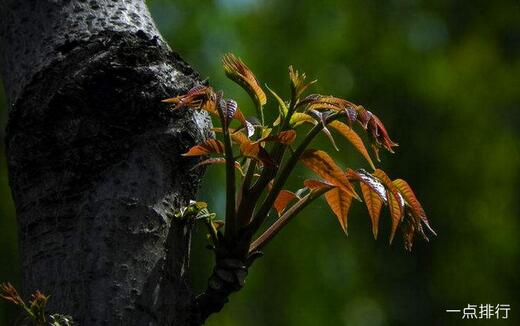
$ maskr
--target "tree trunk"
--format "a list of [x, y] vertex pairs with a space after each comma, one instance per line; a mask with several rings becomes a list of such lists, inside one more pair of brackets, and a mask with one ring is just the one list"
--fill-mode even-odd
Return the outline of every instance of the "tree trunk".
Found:
[[157, 31], [143, 0], [109, 0], [87, 1], [53, 0], [0, 0], [0, 66], [9, 104], [9, 118], [6, 143], [11, 188], [17, 211], [21, 254], [23, 291], [25, 295], [38, 289], [50, 295], [49, 311], [70, 314], [78, 325], [188, 325], [190, 317], [190, 307], [193, 297], [185, 275], [188, 270], [191, 222], [173, 219], [173, 212], [194, 196], [201, 172], [189, 170], [194, 161], [179, 156], [193, 144], [208, 136], [208, 117], [200, 112], [168, 112], [160, 100], [186, 91], [199, 81], [198, 75], [168, 47]]

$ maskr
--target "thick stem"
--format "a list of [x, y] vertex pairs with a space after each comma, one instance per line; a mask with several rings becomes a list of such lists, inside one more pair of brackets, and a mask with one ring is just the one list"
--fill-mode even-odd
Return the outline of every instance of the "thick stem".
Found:
[[251, 210], [251, 206], [253, 206], [249, 198], [249, 191], [256, 167], [257, 161], [250, 159], [248, 159], [249, 162], [245, 176], [242, 184], [240, 196], [239, 207], [237, 213], [237, 217], [239, 220], [239, 226], [242, 227], [246, 225], [250, 222], [251, 216], [250, 212]]
[[194, 308], [192, 318], [192, 325], [198, 325], [203, 324], [210, 315], [219, 312], [229, 300], [229, 296], [234, 292], [239, 291], [244, 285], [248, 270], [248, 266], [244, 259], [239, 259], [233, 254], [234, 250], [228, 250], [225, 246], [225, 244], [221, 244], [216, 250], [216, 263], [212, 274], [209, 279], [207, 289], [194, 300]]
[[236, 187], [235, 180], [235, 161], [233, 156], [231, 140], [227, 126], [224, 126], [223, 131], [226, 161], [226, 206], [225, 229], [226, 238], [232, 242], [236, 238], [237, 226], [236, 213], [235, 209], [236, 205], [235, 192]]

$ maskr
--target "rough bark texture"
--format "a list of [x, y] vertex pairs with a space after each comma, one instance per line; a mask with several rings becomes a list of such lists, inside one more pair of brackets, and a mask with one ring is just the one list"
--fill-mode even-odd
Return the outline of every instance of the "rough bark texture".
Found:
[[186, 280], [189, 256], [190, 221], [172, 220], [174, 211], [194, 196], [201, 173], [189, 170], [193, 162], [178, 155], [207, 135], [207, 116], [196, 112], [171, 113], [163, 109], [160, 100], [186, 91], [198, 81], [198, 75], [165, 44], [154, 25], [143, 0], [70, 1], [66, 0], [0, 0], [0, 67], [9, 102], [9, 119], [6, 144], [11, 187], [17, 210], [23, 276], [23, 293], [39, 289], [52, 296], [49, 310], [72, 315], [79, 325], [186, 325], [190, 316], [189, 306], [193, 297]]

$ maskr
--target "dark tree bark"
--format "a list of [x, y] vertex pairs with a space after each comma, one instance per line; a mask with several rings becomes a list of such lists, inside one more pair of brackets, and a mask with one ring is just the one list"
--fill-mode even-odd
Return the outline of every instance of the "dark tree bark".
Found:
[[9, 118], [6, 143], [10, 183], [17, 211], [21, 254], [23, 291], [25, 295], [37, 289], [51, 295], [49, 311], [72, 315], [79, 325], [185, 325], [189, 323], [193, 296], [186, 280], [189, 258], [190, 222], [173, 219], [173, 212], [194, 196], [201, 173], [189, 170], [193, 162], [178, 155], [208, 135], [208, 118], [199, 112], [172, 113], [164, 109], [160, 100], [186, 91], [199, 81], [198, 75], [163, 41], [152, 20], [143, 0], [105, 0], [89, 1], [51, 0], [0, 0], [0, 67], [9, 104]]

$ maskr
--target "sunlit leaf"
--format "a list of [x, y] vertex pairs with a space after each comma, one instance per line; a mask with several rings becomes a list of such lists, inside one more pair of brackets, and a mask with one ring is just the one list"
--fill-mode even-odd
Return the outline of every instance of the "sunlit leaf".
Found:
[[324, 95], [318, 94], [311, 94], [302, 99], [297, 103], [296, 108], [303, 106], [307, 106], [314, 102], [319, 100], [320, 98], [324, 97]]
[[402, 219], [404, 212], [404, 203], [400, 200], [401, 196], [398, 189], [386, 174], [383, 170], [378, 169], [372, 174], [381, 181], [387, 190], [387, 201], [389, 206], [389, 210], [392, 218], [392, 224], [390, 238], [390, 243], [393, 239], [398, 225]]
[[292, 66], [289, 66], [289, 75], [291, 82], [291, 90], [294, 98], [299, 98], [302, 93], [311, 85], [317, 81], [315, 80], [307, 83], [306, 81], [306, 77], [305, 73], [300, 74], [297, 70], [294, 70]]
[[241, 132], [237, 131], [239, 132], [234, 132], [230, 134], [232, 140], [238, 144], [241, 145], [245, 143], [249, 143], [251, 142], [247, 136]]
[[313, 124], [316, 124], [316, 120], [309, 115], [305, 113], [298, 112], [294, 112], [296, 113], [293, 113], [290, 119], [290, 124], [292, 127], [296, 127], [300, 125], [305, 122]]
[[352, 181], [353, 180], [358, 181], [363, 183], [376, 193], [383, 202], [386, 203], [386, 191], [384, 186], [379, 180], [363, 169], [359, 169], [355, 171], [349, 168], [348, 168], [346, 172], [347, 178]]
[[201, 109], [205, 110], [214, 115], [218, 115], [216, 108], [216, 95], [211, 87], [206, 86], [202, 85], [197, 85], [192, 88], [185, 94], [163, 100], [164, 103], [169, 103], [175, 105], [170, 109], [180, 109], [186, 107], [197, 109]]
[[278, 195], [273, 205], [279, 216], [280, 216], [290, 202], [296, 199], [297, 199], [297, 197], [293, 192], [286, 190], [281, 190]]
[[233, 117], [233, 118], [237, 120], [241, 123], [242, 127], [246, 129], [247, 133], [247, 137], [252, 137], [255, 131], [253, 124], [248, 121], [247, 120], [243, 114], [240, 109], [237, 109]]
[[397, 179], [393, 181], [393, 183], [403, 197], [406, 203], [410, 208], [411, 213], [417, 223], [418, 224], [423, 223], [432, 234], [436, 235], [435, 231], [431, 227], [428, 220], [425, 212], [422, 206], [407, 182], [401, 179]]
[[306, 97], [300, 104], [301, 105], [306, 104], [306, 110], [312, 110], [310, 109], [319, 110], [331, 110], [339, 112], [355, 107], [355, 105], [349, 101], [343, 99], [328, 95], [313, 94]]
[[204, 143], [197, 145], [193, 146], [187, 153], [181, 155], [186, 156], [196, 156], [207, 155], [211, 153], [216, 153], [220, 154], [224, 153], [224, 145], [219, 140], [213, 139], [208, 139], [210, 140], [206, 140]]
[[[231, 128], [229, 130], [231, 139], [236, 143], [239, 145], [243, 144], [244, 143], [250, 143], [251, 141], [244, 133], [238, 130], [235, 130]], [[215, 132], [222, 133], [222, 128], [212, 128], [211, 130]]]
[[349, 209], [352, 201], [352, 197], [351, 193], [344, 191], [340, 188], [335, 188], [325, 193], [325, 198], [329, 206], [336, 216], [338, 220], [343, 231], [347, 234], [347, 218]]
[[277, 101], [279, 105], [280, 113], [280, 115], [285, 117], [287, 115], [288, 109], [287, 105], [280, 96], [266, 85], [266, 87], [273, 96]]
[[[327, 203], [337, 218], [343, 231], [347, 234], [347, 218], [352, 199], [352, 195], [338, 187], [336, 187], [326, 192], [325, 197]], [[310, 189], [320, 189], [332, 186], [329, 183], [313, 179], [309, 179], [304, 182], [305, 186]]]
[[389, 210], [392, 218], [391, 231], [389, 242], [392, 243], [398, 226], [402, 220], [404, 211], [403, 210], [404, 202], [402, 199], [401, 194], [398, 193], [397, 199], [392, 192], [387, 192], [387, 201], [389, 206]]
[[294, 141], [296, 137], [296, 132], [293, 130], [285, 130], [287, 131], [283, 131], [278, 134], [274, 135], [269, 135], [257, 141], [258, 142], [262, 142], [273, 141], [288, 145], [292, 144]]
[[376, 142], [377, 146], [381, 146], [390, 152], [394, 154], [393, 147], [398, 147], [398, 144], [392, 141], [389, 136], [387, 131], [380, 119], [376, 115], [372, 114], [372, 118], [369, 122], [369, 128], [368, 128]]
[[361, 200], [348, 180], [346, 175], [326, 152], [314, 149], [308, 149], [302, 155], [301, 159], [304, 165], [326, 181], [333, 185], [337, 186], [352, 196], [359, 200]]
[[330, 96], [326, 96], [314, 94], [306, 98], [301, 102], [307, 104], [305, 111], [315, 110], [322, 111], [322, 110], [339, 112], [344, 114], [347, 118], [349, 125], [356, 121], [358, 114], [356, 110], [356, 105], [348, 101], [343, 99]]
[[326, 119], [329, 115], [329, 113], [327, 112], [323, 112], [312, 110], [308, 110], [309, 114], [315, 118], [318, 122], [322, 124], [322, 132], [326, 134], [336, 151], [339, 151], [339, 148], [338, 148], [332, 135], [327, 127]]
[[328, 103], [317, 101], [318, 102], [311, 103], [306, 107], [306, 111], [315, 110], [330, 110], [339, 111], [339, 107], [336, 105]]
[[393, 148], [399, 145], [392, 141], [389, 136], [387, 131], [380, 119], [375, 115], [371, 112], [367, 110], [362, 106], [356, 106], [355, 109], [357, 112], [357, 120], [361, 125], [364, 129], [368, 130], [374, 141], [372, 145], [375, 154], [378, 161], [380, 161], [379, 154], [379, 148], [383, 147], [389, 151], [389, 152], [394, 153]]
[[381, 209], [383, 202], [378, 193], [372, 190], [372, 188], [361, 181], [360, 185], [365, 203], [369, 213], [371, 219], [372, 225], [372, 231], [374, 236], [377, 240], [379, 220]]
[[273, 122], [272, 126], [274, 127], [278, 126], [281, 123], [282, 119], [281, 117], [283, 116], [279, 115], [278, 115], [277, 119]]
[[312, 190], [313, 189], [319, 189], [329, 187], [331, 186], [335, 187], [335, 186], [329, 183], [314, 179], [308, 179], [304, 181], [304, 186]]
[[267, 137], [271, 134], [272, 130], [272, 128], [262, 128], [262, 138], [266, 138]]
[[347, 100], [340, 98], [339, 98], [332, 96], [323, 96], [318, 99], [315, 103], [319, 102], [324, 103], [332, 104], [342, 109], [355, 106], [356, 105]]
[[[200, 162], [194, 165], [191, 169], [195, 169], [198, 167], [206, 165], [221, 164], [225, 164], [226, 160], [226, 159], [221, 157], [219, 158], [210, 158]], [[236, 163], [240, 164], [237, 162], [236, 162]]]
[[163, 103], [167, 103], [174, 104], [176, 108], [179, 108], [183, 103], [184, 105], [188, 103], [186, 100], [188, 99], [192, 100], [197, 96], [201, 95], [205, 95], [208, 88], [207, 86], [201, 85], [197, 85], [193, 87], [185, 94], [162, 100]]
[[[221, 157], [219, 158], [210, 158], [200, 162], [194, 165], [191, 169], [192, 170], [197, 168], [198, 167], [207, 165], [220, 164], [224, 164], [226, 163], [226, 159]], [[239, 171], [242, 176], [244, 176], [244, 172], [243, 171], [240, 163], [236, 161], [235, 162], [235, 168]]]
[[363, 106], [359, 105], [360, 106], [355, 106], [355, 108], [357, 112], [357, 120], [364, 129], [366, 129], [368, 128], [368, 124], [372, 117], [372, 113], [364, 108]]
[[363, 155], [363, 156], [374, 170], [376, 169], [367, 150], [365, 147], [363, 142], [361, 138], [352, 128], [345, 124], [336, 120], [329, 123], [328, 125], [335, 129], [342, 135], [355, 147], [357, 151]]
[[212, 94], [210, 98], [207, 100], [202, 102], [200, 106], [201, 109], [206, 111], [211, 114], [218, 117], [218, 114], [216, 100], [215, 94]]
[[264, 92], [260, 86], [256, 78], [250, 69], [243, 63], [241, 59], [237, 58], [234, 54], [229, 53], [223, 56], [222, 61], [225, 73], [231, 79], [236, 82], [245, 89], [259, 106], [265, 105], [266, 101], [266, 96]]
[[245, 142], [240, 145], [240, 151], [244, 156], [252, 158], [260, 162], [265, 166], [270, 167], [275, 167], [278, 165], [271, 158], [265, 149], [258, 143], [249, 142]]

